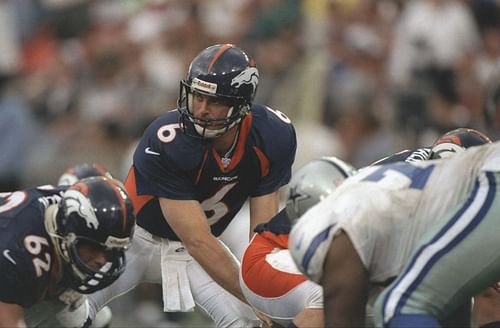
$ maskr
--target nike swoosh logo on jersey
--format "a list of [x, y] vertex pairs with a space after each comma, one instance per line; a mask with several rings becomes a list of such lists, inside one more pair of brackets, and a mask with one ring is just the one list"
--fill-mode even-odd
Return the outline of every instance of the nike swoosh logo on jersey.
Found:
[[9, 255], [10, 252], [11, 251], [7, 249], [3, 251], [3, 256], [12, 263], [16, 265], [17, 264], [15, 260]]
[[148, 154], [155, 155], [159, 156], [161, 154], [157, 152], [151, 150], [150, 147], [148, 147], [145, 149], [145, 153]]

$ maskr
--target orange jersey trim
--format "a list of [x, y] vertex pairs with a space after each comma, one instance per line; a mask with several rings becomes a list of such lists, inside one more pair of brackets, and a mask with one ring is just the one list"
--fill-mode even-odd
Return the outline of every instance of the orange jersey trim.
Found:
[[261, 166], [261, 176], [264, 177], [268, 175], [269, 173], [269, 168], [270, 166], [269, 161], [263, 152], [258, 148], [254, 146], [254, 149], [259, 159]]
[[273, 233], [270, 231], [264, 231], [259, 234], [259, 235], [264, 238], [268, 240], [269, 243], [274, 243], [274, 247], [276, 248], [277, 247], [283, 249], [287, 249], [288, 247], [289, 234], [277, 234]]
[[235, 168], [239, 163], [243, 157], [247, 141], [252, 125], [253, 118], [250, 112], [242, 121], [240, 128], [240, 132], [237, 143], [234, 155], [231, 157], [231, 161], [227, 168], [225, 168], [222, 162], [221, 157], [214, 148], [212, 150], [213, 154], [221, 171], [225, 173], [229, 172]]
[[154, 196], [148, 195], [138, 195], [136, 188], [136, 181], [134, 168], [133, 165], [130, 169], [124, 184], [128, 194], [132, 202], [135, 214], [137, 215], [147, 202], [154, 198]]
[[244, 254], [242, 261], [242, 277], [247, 287], [256, 294], [262, 297], [274, 298], [279, 297], [284, 295], [307, 279], [301, 274], [294, 274], [281, 271], [276, 269], [266, 262], [266, 255], [272, 252], [276, 247], [275, 243], [257, 234], [249, 245]]
[[205, 163], [207, 159], [208, 155], [208, 151], [206, 151], [203, 157], [203, 160], [197, 175], [196, 182], [195, 180], [195, 184], [196, 186], [199, 182], [201, 175], [202, 172], [205, 165]]

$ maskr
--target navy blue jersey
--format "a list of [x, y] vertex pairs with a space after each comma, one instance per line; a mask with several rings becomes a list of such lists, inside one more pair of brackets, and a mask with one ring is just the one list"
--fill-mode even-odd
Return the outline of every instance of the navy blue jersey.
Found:
[[173, 111], [166, 113], [153, 122], [146, 130], [135, 151], [133, 165], [126, 182], [126, 187], [134, 203], [138, 225], [155, 235], [175, 240], [179, 240], [163, 217], [159, 204], [158, 197], [180, 200], [198, 200], [205, 212], [213, 234], [219, 236], [238, 212], [248, 197], [262, 196], [276, 191], [289, 182], [296, 149], [296, 137], [294, 128], [289, 119], [281, 113], [264, 106], [253, 104], [250, 113], [240, 122], [240, 131], [235, 151], [228, 165], [212, 146], [211, 140], [191, 137], [182, 132], [179, 122], [179, 111]]
[[59, 267], [56, 253], [50, 238], [45, 229], [44, 218], [45, 208], [60, 201], [63, 188], [52, 188], [50, 189], [31, 189], [24, 191], [18, 191], [10, 193], [0, 193], [0, 252], [0, 301], [7, 303], [12, 303], [27, 307], [45, 299], [51, 292], [57, 290], [55, 270]]
[[285, 234], [289, 234], [291, 229], [291, 224], [285, 208], [284, 208], [270, 220], [266, 223], [263, 223], [256, 226], [254, 232], [261, 234], [268, 231], [276, 235]]
[[281, 249], [288, 249], [288, 245], [289, 235], [291, 229], [291, 225], [287, 214], [285, 209], [283, 209], [266, 223], [261, 224], [257, 225], [254, 230], [260, 237], [252, 239], [251, 244], [257, 243], [261, 245], [267, 245], [270, 251], [277, 247]]

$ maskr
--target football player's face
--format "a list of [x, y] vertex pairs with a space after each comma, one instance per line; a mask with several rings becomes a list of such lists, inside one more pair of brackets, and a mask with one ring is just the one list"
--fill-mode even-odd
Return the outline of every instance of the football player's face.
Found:
[[88, 242], [82, 241], [78, 243], [78, 252], [80, 257], [86, 264], [88, 266], [98, 271], [105, 263], [106, 265], [107, 260], [110, 256], [110, 252], [103, 248], [98, 245]]
[[196, 118], [209, 119], [211, 120], [216, 119], [225, 119], [230, 108], [230, 104], [228, 102], [216, 97], [212, 97], [195, 92], [193, 94], [193, 114]]

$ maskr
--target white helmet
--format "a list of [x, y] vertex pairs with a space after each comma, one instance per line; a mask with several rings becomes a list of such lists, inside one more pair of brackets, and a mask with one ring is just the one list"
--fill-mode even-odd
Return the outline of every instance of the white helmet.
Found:
[[292, 225], [310, 208], [315, 205], [331, 193], [348, 177], [356, 173], [356, 169], [350, 165], [336, 157], [324, 157], [311, 161], [298, 170], [292, 177], [287, 194], [286, 211]]

